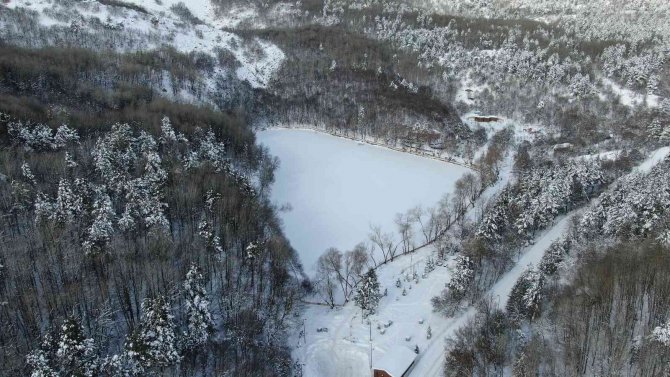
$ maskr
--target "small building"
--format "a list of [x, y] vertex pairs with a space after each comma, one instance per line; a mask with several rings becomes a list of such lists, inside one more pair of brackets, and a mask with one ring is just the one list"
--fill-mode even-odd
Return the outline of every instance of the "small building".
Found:
[[415, 364], [417, 354], [413, 351], [403, 346], [398, 345], [395, 349], [390, 350], [373, 362], [373, 377], [404, 377], [408, 376]]
[[554, 153], [561, 152], [565, 152], [571, 150], [573, 146], [571, 143], [563, 143], [559, 144], [555, 144], [553, 147], [553, 151]]
[[469, 118], [472, 120], [479, 123], [486, 123], [497, 122], [501, 119], [499, 117], [493, 116], [476, 116]]

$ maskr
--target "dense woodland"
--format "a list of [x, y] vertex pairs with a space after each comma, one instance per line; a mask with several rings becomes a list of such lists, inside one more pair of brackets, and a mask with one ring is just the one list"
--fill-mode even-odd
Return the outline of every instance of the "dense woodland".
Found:
[[[301, 268], [282, 234], [266, 193], [272, 181], [274, 161], [254, 143], [254, 137], [243, 116], [210, 108], [169, 102], [151, 90], [152, 74], [171, 64], [177, 77], [199, 70], [193, 58], [168, 51], [145, 55], [101, 55], [85, 50], [41, 49], [36, 50], [3, 46], [1, 69], [2, 185], [1, 315], [2, 327], [1, 369], [5, 375], [25, 375], [31, 369], [40, 375], [180, 375], [232, 373], [236, 375], [274, 375], [291, 372], [292, 362], [284, 343], [286, 326], [300, 292]], [[131, 74], [128, 65], [138, 67]]]
[[[667, 3], [661, 0], [615, 1], [390, 1], [386, 0], [214, 1], [220, 18], [246, 8], [251, 16], [216, 28], [193, 14], [187, 1], [156, 13], [149, 2], [52, 0], [40, 11], [0, 1], [0, 328], [0, 375], [65, 376], [191, 375], [300, 376], [302, 368], [291, 356], [287, 335], [306, 294], [333, 308], [352, 300], [366, 316], [374, 314], [381, 293], [375, 270], [426, 247], [435, 248], [435, 259], [450, 264], [451, 281], [432, 302], [435, 313], [452, 318], [474, 307], [477, 314], [446, 343], [443, 372], [448, 376], [567, 376], [588, 375], [656, 376], [670, 374], [670, 313], [668, 269], [670, 265], [670, 161], [667, 157], [651, 169], [639, 168], [650, 153], [670, 141], [670, 33]], [[307, 125], [324, 131], [463, 161], [474, 170], [457, 181], [455, 191], [430, 208], [413, 208], [397, 216], [395, 229], [371, 228], [369, 237], [352, 250], [327, 249], [317, 263], [317, 274], [309, 280], [285, 237], [269, 196], [278, 162], [255, 142], [254, 129], [289, 124]], [[569, 215], [568, 230], [546, 250], [541, 262], [521, 274], [504, 306], [487, 292], [517, 263], [519, 253]], [[509, 121], [509, 127], [498, 129], [465, 121], [469, 114], [493, 114]], [[278, 46], [282, 63], [262, 81], [271, 51], [261, 40]]]

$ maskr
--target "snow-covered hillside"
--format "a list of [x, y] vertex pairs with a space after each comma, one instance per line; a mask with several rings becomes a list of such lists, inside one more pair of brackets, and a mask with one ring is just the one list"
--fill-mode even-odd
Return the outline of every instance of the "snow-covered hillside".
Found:
[[97, 1], [86, 1], [67, 3], [49, 0], [11, 0], [5, 5], [9, 8], [23, 8], [38, 12], [40, 23], [44, 26], [58, 26], [85, 29], [101, 22], [112, 27], [125, 29], [129, 34], [137, 33], [147, 35], [150, 43], [141, 46], [141, 51], [168, 45], [184, 53], [203, 52], [216, 57], [218, 48], [228, 50], [240, 64], [235, 73], [239, 79], [246, 81], [254, 88], [266, 88], [285, 59], [283, 52], [274, 44], [255, 38], [245, 39], [232, 32], [221, 30], [231, 22], [224, 16], [217, 15], [214, 7], [209, 0], [202, 0], [182, 2], [168, 0], [159, 2], [135, 0], [125, 4], [134, 4], [138, 8], [116, 5], [105, 5]]

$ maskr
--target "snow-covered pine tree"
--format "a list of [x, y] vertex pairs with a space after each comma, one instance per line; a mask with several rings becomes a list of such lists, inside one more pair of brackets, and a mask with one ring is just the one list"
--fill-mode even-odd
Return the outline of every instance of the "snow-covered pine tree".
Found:
[[21, 170], [23, 179], [15, 179], [11, 181], [12, 211], [22, 212], [33, 205], [33, 194], [36, 183], [35, 178], [28, 164], [24, 162], [21, 167]]
[[179, 361], [179, 356], [176, 346], [176, 335], [174, 329], [173, 318], [169, 311], [169, 306], [164, 297], [160, 296], [153, 299], [146, 299], [142, 305], [144, 317], [138, 330], [131, 334], [126, 341], [125, 348], [125, 357], [128, 360], [132, 370], [142, 372], [147, 369], [171, 365]]
[[148, 228], [163, 231], [167, 231], [169, 227], [169, 222], [165, 213], [167, 206], [164, 200], [164, 194], [163, 190], [167, 177], [167, 173], [161, 168], [161, 159], [157, 152], [151, 150], [153, 143], [149, 138], [145, 137], [143, 142], [144, 146], [143, 149], [148, 149], [145, 153], [146, 162], [145, 167], [145, 171], [142, 177], [126, 181], [121, 190], [125, 192], [125, 196], [126, 202], [124, 211], [119, 222], [120, 227], [125, 231], [133, 230], [138, 222]]
[[87, 254], [96, 253], [104, 251], [107, 245], [110, 241], [114, 231], [113, 223], [115, 215], [111, 199], [107, 193], [104, 186], [96, 188], [95, 197], [93, 204], [93, 209], [92, 213], [93, 221], [91, 225], [88, 229], [88, 233], [86, 239], [82, 245]]
[[667, 230], [662, 231], [660, 235], [656, 238], [659, 242], [667, 247], [670, 247], [670, 229], [665, 229]]
[[56, 130], [56, 134], [53, 138], [52, 147], [54, 150], [58, 150], [66, 146], [71, 143], [77, 143], [79, 140], [79, 136], [77, 132], [73, 129], [64, 124]]
[[97, 375], [98, 359], [94, 345], [93, 340], [84, 336], [84, 331], [80, 323], [74, 319], [68, 318], [62, 323], [56, 354], [57, 362], [60, 366], [59, 370], [61, 375], [66, 376], [76, 376], [89, 377]]
[[123, 124], [117, 123], [112, 126], [112, 130], [97, 140], [95, 148], [92, 149], [91, 153], [96, 170], [102, 180], [106, 183], [108, 188], [116, 193], [123, 193], [127, 183], [130, 178], [130, 169], [138, 159], [138, 155], [135, 148], [136, 144], [133, 135], [132, 128], [127, 124]]
[[510, 218], [509, 210], [510, 200], [512, 196], [510, 188], [505, 188], [498, 197], [495, 203], [486, 214], [479, 226], [476, 233], [478, 237], [485, 240], [490, 243], [498, 241], [502, 238], [502, 234], [508, 226]]
[[173, 128], [169, 117], [164, 116], [161, 121], [161, 136], [159, 140], [162, 143], [166, 143], [173, 142], [177, 141], [177, 136]]
[[33, 351], [26, 356], [26, 362], [29, 367], [31, 371], [30, 377], [61, 377], [49, 364], [49, 359], [47, 353], [41, 349], [38, 349]]
[[188, 169], [194, 168], [206, 162], [211, 164], [218, 172], [223, 171], [228, 165], [228, 161], [226, 160], [224, 143], [217, 141], [213, 131], [209, 130], [199, 137], [198, 142], [199, 142], [198, 147], [191, 150], [186, 158], [185, 167]]
[[358, 286], [357, 292], [354, 298], [356, 305], [360, 307], [365, 317], [375, 313], [381, 296], [380, 291], [380, 287], [375, 270], [370, 268], [367, 273], [362, 278]]
[[203, 344], [208, 340], [211, 331], [213, 327], [213, 323], [209, 307], [209, 302], [206, 291], [204, 278], [199, 269], [194, 263], [190, 268], [186, 275], [186, 279], [184, 283], [184, 291], [186, 298], [185, 304], [188, 323], [188, 329], [185, 335], [185, 339], [184, 344], [186, 348], [193, 348]]
[[651, 338], [666, 347], [670, 347], [670, 322], [657, 327], [652, 331]]
[[52, 149], [53, 142], [52, 129], [43, 124], [37, 124], [30, 126], [21, 122], [10, 122], [7, 126], [8, 133], [17, 143], [24, 146], [26, 150], [46, 151]]
[[538, 267], [541, 272], [547, 275], [551, 275], [555, 273], [558, 269], [559, 265], [565, 258], [570, 244], [568, 238], [564, 239], [558, 240], [551, 244], [545, 253]]
[[35, 217], [35, 222], [38, 223], [45, 220], [50, 218], [50, 217], [54, 211], [54, 205], [49, 199], [46, 194], [42, 192], [38, 192], [35, 199], [34, 209]]
[[36, 185], [36, 182], [35, 177], [31, 170], [29, 165], [28, 164], [24, 162], [21, 167], [22, 174], [25, 179], [32, 185]]
[[524, 318], [531, 319], [535, 319], [540, 313], [540, 307], [543, 295], [542, 290], [544, 286], [545, 279], [543, 274], [539, 271], [533, 268], [529, 268], [519, 278], [512, 289], [506, 308], [510, 318], [517, 320]]
[[78, 164], [77, 163], [69, 152], [65, 152], [65, 154], [64, 158], [66, 167], [70, 168], [74, 168], [78, 166]]
[[[50, 220], [60, 223], [71, 223], [78, 219], [83, 211], [83, 200], [82, 191], [74, 189], [73, 185], [64, 178], [59, 181], [57, 197], [53, 207], [53, 210], [49, 216]], [[81, 181], [77, 183], [81, 186]]]
[[467, 291], [471, 284], [474, 277], [474, 264], [470, 257], [461, 255], [458, 255], [455, 260], [455, 264], [452, 277], [447, 286], [449, 295], [452, 299], [459, 300], [465, 296]]

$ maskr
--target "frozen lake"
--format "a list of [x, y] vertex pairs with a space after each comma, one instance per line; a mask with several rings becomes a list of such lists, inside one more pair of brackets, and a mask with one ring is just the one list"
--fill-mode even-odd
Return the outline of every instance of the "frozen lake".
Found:
[[292, 207], [291, 211], [280, 213], [285, 233], [293, 246], [299, 254], [307, 273], [312, 274], [317, 259], [328, 247], [335, 247], [343, 251], [353, 248], [357, 243], [367, 240], [371, 224], [380, 225], [385, 232], [396, 232], [394, 221], [395, 215], [418, 205], [425, 208], [435, 205], [445, 193], [451, 192], [457, 179], [469, 170], [464, 167], [383, 148], [308, 130], [271, 129], [257, 133], [258, 142], [267, 146], [272, 154], [278, 157], [281, 162], [272, 191], [272, 200], [278, 205], [289, 203]]

